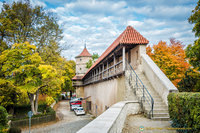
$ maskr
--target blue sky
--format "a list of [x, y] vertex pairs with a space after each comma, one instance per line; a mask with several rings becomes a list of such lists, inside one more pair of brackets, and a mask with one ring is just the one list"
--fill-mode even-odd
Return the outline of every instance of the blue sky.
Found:
[[[54, 12], [57, 16], [59, 24], [63, 30], [64, 39], [59, 43], [64, 44], [68, 44], [72, 46], [71, 48], [62, 52], [62, 55], [68, 59], [72, 59], [76, 56], [83, 50], [85, 41], [86, 41], [87, 47], [90, 53], [98, 53], [100, 56], [112, 42], [125, 30], [126, 26], [131, 25], [145, 37], [149, 40], [149, 45], [157, 44], [161, 40], [169, 42], [169, 38], [175, 38], [178, 40], [182, 41], [184, 45], [192, 44], [195, 39], [194, 34], [192, 30], [193, 25], [188, 23], [188, 18], [191, 14], [192, 9], [194, 9], [198, 0], [123, 0], [65, 0], [30, 0], [33, 5], [42, 5], [46, 9]], [[7, 2], [11, 2], [14, 0], [7, 0]], [[0, 9], [2, 4], [1, 0], [0, 1]]]

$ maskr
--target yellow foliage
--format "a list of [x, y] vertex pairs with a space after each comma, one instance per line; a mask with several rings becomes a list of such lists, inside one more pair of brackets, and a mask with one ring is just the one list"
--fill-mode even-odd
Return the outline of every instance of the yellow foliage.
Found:
[[46, 102], [49, 107], [54, 101], [55, 101], [52, 97], [48, 96], [46, 98]]

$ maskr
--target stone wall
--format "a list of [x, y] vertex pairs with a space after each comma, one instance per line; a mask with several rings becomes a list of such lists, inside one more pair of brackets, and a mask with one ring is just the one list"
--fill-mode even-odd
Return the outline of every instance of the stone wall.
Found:
[[91, 57], [86, 57], [82, 56], [84, 57], [76, 57], [76, 75], [81, 76], [82, 76], [86, 73], [88, 69], [86, 67], [86, 63], [91, 59], [93, 58]]
[[107, 80], [93, 84], [92, 84], [85, 86], [84, 87], [84, 97], [90, 97], [91, 103], [91, 110], [93, 115], [97, 116], [104, 112], [107, 108], [120, 101], [123, 101], [125, 96], [125, 79], [124, 75], [120, 76], [120, 77]]
[[77, 133], [94, 133], [92, 132], [99, 133], [121, 133], [124, 126], [125, 121], [127, 116], [131, 114], [138, 114], [140, 111], [140, 106], [138, 102], [136, 101], [122, 101], [117, 103], [112, 106], [102, 114], [84, 127], [80, 129]]
[[168, 104], [168, 102], [167, 97], [169, 93], [174, 92], [178, 92], [178, 90], [173, 84], [160, 69], [153, 61], [148, 55], [144, 54], [142, 56], [142, 70], [150, 82], [151, 84], [157, 92], [161, 97], [163, 101], [164, 101], [167, 106]]

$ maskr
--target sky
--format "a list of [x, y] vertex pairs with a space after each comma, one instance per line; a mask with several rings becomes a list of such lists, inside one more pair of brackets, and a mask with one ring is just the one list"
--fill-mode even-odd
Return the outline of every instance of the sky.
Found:
[[[198, 0], [30, 0], [33, 5], [41, 5], [47, 10], [51, 11], [56, 15], [58, 19], [58, 23], [63, 30], [63, 40], [59, 43], [62, 45], [67, 45], [71, 46], [69, 49], [62, 51], [62, 56], [68, 59], [73, 59], [82, 52], [85, 43], [90, 54], [97, 53], [101, 55], [112, 43], [126, 28], [129, 25], [133, 27], [145, 37], [149, 40], [149, 45], [157, 44], [160, 40], [169, 42], [169, 38], [175, 38], [180, 41], [186, 46], [193, 43], [195, 39], [194, 33], [192, 31], [193, 25], [188, 23], [188, 19], [192, 12], [195, 7]], [[0, 0], [0, 9], [2, 6], [2, 0]], [[14, 0], [4, 0], [11, 3]]]

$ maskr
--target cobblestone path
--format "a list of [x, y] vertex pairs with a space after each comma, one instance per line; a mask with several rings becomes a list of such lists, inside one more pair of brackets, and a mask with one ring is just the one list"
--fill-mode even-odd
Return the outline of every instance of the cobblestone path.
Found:
[[[37, 126], [31, 129], [31, 133], [74, 133], [78, 131], [81, 128], [87, 124], [91, 121], [92, 121], [91, 115], [76, 116], [73, 111], [70, 111], [69, 105], [69, 101], [61, 101], [58, 106], [57, 111], [56, 109], [56, 114], [58, 117], [60, 121], [57, 122], [53, 124], [47, 125]], [[24, 129], [22, 133], [27, 133], [29, 132], [28, 129]]]

